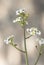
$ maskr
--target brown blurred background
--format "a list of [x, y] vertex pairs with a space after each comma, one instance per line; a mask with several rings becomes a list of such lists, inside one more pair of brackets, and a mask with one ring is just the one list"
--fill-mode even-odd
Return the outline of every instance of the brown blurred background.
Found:
[[[24, 48], [23, 45], [23, 30], [20, 26], [20, 25], [16, 23], [14, 25], [12, 21], [16, 18], [16, 14], [15, 13], [17, 9], [25, 8], [28, 12], [29, 14], [28, 23], [29, 23], [27, 27], [26, 25], [26, 29], [28, 26], [29, 28], [34, 26], [38, 28], [42, 33], [41, 37], [43, 37], [44, 39], [44, 0], [0, 0], [0, 65], [25, 65], [25, 57], [23, 53], [18, 52], [15, 48], [10, 45], [5, 45], [3, 41], [4, 39], [11, 35], [14, 35], [15, 37], [15, 43], [17, 43], [19, 47], [19, 48], [23, 49]], [[35, 47], [35, 42], [37, 44], [35, 41], [35, 39], [38, 37], [35, 36], [33, 37], [31, 37], [31, 38], [27, 40], [27, 44], [28, 56], [30, 65], [34, 65], [35, 60], [36, 61], [38, 54], [38, 52]], [[44, 65], [44, 53], [40, 58], [37, 65]]]

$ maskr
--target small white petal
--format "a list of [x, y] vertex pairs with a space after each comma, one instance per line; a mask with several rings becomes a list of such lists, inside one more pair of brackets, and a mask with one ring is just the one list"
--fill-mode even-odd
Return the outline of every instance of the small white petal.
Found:
[[41, 32], [39, 30], [39, 35], [41, 35]]
[[16, 12], [16, 15], [19, 15], [20, 14], [18, 9]]
[[29, 28], [27, 28], [26, 31], [29, 32]]
[[5, 45], [6, 44], [10, 44], [8, 42], [8, 40], [4, 40]]
[[9, 36], [6, 40], [4, 40], [5, 45], [6, 44], [7, 44], [11, 43], [11, 39], [14, 38], [14, 35]]
[[39, 31], [35, 33], [38, 35], [41, 35], [41, 32]]
[[13, 19], [13, 23], [16, 23], [18, 21], [14, 20]]

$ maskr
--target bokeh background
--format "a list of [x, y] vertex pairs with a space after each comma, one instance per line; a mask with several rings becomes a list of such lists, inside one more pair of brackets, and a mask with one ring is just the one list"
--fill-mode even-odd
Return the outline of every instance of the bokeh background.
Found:
[[[23, 44], [23, 30], [19, 24], [17, 23], [14, 24], [12, 21], [16, 18], [16, 13], [15, 13], [17, 9], [25, 8], [28, 12], [29, 14], [28, 23], [29, 23], [27, 27], [26, 25], [26, 29], [28, 26], [29, 28], [34, 26], [38, 28], [42, 33], [41, 37], [43, 37], [44, 39], [44, 0], [0, 0], [0, 65], [25, 65], [25, 57], [23, 53], [21, 53], [15, 49], [15, 48], [10, 45], [5, 45], [3, 41], [4, 41], [4, 39], [11, 35], [14, 35], [15, 37], [15, 43], [17, 43], [19, 48], [24, 49]], [[27, 40], [27, 43], [28, 57], [30, 65], [34, 65], [34, 64], [36, 60], [38, 55], [38, 51], [36, 50], [35, 46], [37, 43], [35, 41], [37, 37], [35, 36], [33, 37], [31, 37], [31, 38]], [[39, 60], [37, 65], [44, 65], [44, 55], [43, 53]]]

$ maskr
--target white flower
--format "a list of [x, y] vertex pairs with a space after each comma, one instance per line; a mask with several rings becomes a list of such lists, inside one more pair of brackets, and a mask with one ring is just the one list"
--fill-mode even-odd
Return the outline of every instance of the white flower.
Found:
[[18, 9], [16, 12], [16, 15], [19, 15], [20, 13]]
[[41, 35], [41, 32], [39, 30], [35, 33], [38, 35]]
[[8, 44], [11, 43], [11, 39], [15, 38], [14, 37], [14, 35], [9, 36], [5, 41], [4, 39], [4, 43]]
[[26, 31], [31, 35], [41, 35], [41, 33], [37, 28], [33, 27], [29, 29], [28, 27]]
[[42, 37], [39, 41], [40, 47], [43, 43], [44, 45], [44, 39]]
[[25, 12], [24, 9], [20, 9], [16, 11], [16, 15], [20, 15], [20, 14]]
[[11, 40], [6, 39], [5, 41], [4, 39], [4, 43], [8, 44], [11, 43]]
[[23, 20], [22, 19], [21, 17], [17, 17], [16, 20], [13, 20], [13, 23], [15, 23]]
[[27, 28], [26, 31], [29, 32], [29, 28]]

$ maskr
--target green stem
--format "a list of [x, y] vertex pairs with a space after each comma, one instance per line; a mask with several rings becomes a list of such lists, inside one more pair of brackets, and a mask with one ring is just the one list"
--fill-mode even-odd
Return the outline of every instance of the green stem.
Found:
[[20, 49], [15, 46], [15, 48], [21, 52], [25, 53], [26, 52]]
[[25, 26], [24, 29], [24, 43], [25, 53], [26, 61], [26, 65], [30, 65], [28, 63], [28, 57], [26, 45], [25, 33]]
[[37, 65], [39, 59], [41, 55], [41, 48], [37, 59], [34, 65]]
[[27, 39], [31, 37], [32, 35], [29, 36], [24, 39]]
[[11, 45], [17, 49], [19, 51], [25, 53], [25, 51], [21, 50], [21, 49], [14, 45], [13, 46], [13, 42]]

